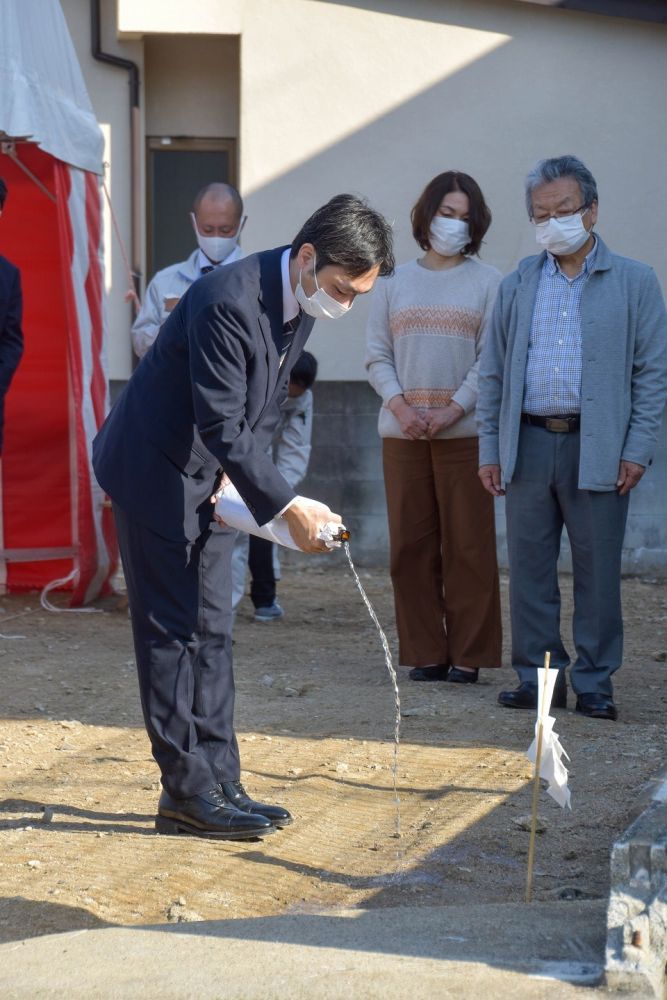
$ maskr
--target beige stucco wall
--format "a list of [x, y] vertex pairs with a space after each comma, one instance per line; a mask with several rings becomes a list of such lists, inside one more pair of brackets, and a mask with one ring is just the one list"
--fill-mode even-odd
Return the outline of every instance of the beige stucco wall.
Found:
[[[365, 3], [318, 0], [189, 0], [118, 0], [119, 43], [105, 30], [105, 47], [141, 59], [143, 34], [240, 34], [240, 184], [250, 215], [243, 242], [248, 251], [289, 241], [307, 213], [341, 189], [362, 192], [395, 223], [397, 257], [403, 261], [416, 252], [409, 233], [408, 211], [426, 180], [449, 166], [469, 171], [481, 182], [495, 216], [483, 257], [506, 271], [535, 246], [523, 209], [522, 176], [538, 157], [574, 151], [588, 163], [600, 185], [600, 231], [615, 249], [652, 262], [667, 290], [667, 265], [663, 235], [667, 228], [667, 200], [663, 197], [667, 139], [661, 108], [667, 82], [667, 27], [509, 2], [437, 0], [375, 0]], [[127, 83], [121, 71], [87, 65], [87, 12], [82, 30], [73, 31], [98, 117], [112, 122], [112, 166], [117, 206], [125, 226], [126, 194], [120, 181], [126, 156]], [[312, 341], [324, 378], [363, 378], [363, 333], [367, 304], [359, 302], [348, 319], [318, 325]], [[112, 377], [124, 377], [127, 329], [112, 325]], [[197, 121], [196, 97], [184, 95], [180, 110], [190, 122]], [[65, 11], [89, 7], [83, 0], [63, 0]], [[114, 295], [120, 289], [114, 261]], [[120, 316], [121, 308], [112, 303], [111, 314]], [[110, 0], [104, 0], [108, 24]]]
[[234, 137], [238, 135], [239, 77], [238, 37], [211, 35], [162, 35], [146, 36], [144, 48], [145, 94], [145, 116], [146, 134], [150, 136], [171, 135], [205, 137]]
[[[205, 33], [240, 34], [248, 9], [247, 0], [190, 0], [186, 3], [181, 0], [117, 0], [119, 32], [127, 36], [141, 36], [148, 33]], [[275, 9], [285, 0], [274, 0]]]

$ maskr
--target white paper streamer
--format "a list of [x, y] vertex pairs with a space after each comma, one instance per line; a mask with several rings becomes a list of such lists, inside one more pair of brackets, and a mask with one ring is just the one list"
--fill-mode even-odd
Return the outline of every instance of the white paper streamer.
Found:
[[562, 807], [571, 808], [567, 769], [563, 763], [563, 758], [570, 760], [560, 742], [558, 735], [553, 729], [556, 719], [549, 715], [554, 690], [558, 675], [558, 669], [549, 669], [547, 672], [545, 692], [545, 668], [538, 668], [538, 716], [535, 726], [535, 738], [527, 752], [528, 759], [534, 764], [536, 759], [538, 727], [541, 723], [543, 729], [541, 755], [539, 774], [548, 784], [547, 793]]

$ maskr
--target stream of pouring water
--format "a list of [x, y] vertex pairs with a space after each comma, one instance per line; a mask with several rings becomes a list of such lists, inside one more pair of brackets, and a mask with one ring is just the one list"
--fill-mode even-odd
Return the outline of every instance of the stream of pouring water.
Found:
[[351, 556], [349, 542], [345, 540], [344, 545], [345, 552], [357, 587], [379, 634], [384, 652], [387, 669], [393, 686], [395, 707], [394, 744], [392, 773], [394, 797], [396, 808], [396, 838], [401, 839], [401, 825], [400, 802], [397, 785], [398, 754], [400, 739], [400, 699], [396, 673], [393, 663], [391, 654], [386, 636], [373, 607], [362, 585], [353, 563]]

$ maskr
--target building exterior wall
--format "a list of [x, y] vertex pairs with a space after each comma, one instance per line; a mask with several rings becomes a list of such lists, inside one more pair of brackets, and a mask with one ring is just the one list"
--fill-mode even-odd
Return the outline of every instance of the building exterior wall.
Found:
[[[152, 130], [213, 129], [222, 137], [233, 124], [239, 141], [239, 183], [249, 215], [242, 243], [247, 252], [290, 241], [304, 218], [328, 197], [344, 189], [362, 193], [394, 222], [398, 262], [416, 255], [409, 227], [409, 210], [426, 182], [437, 172], [454, 166], [478, 178], [495, 217], [482, 257], [506, 272], [536, 247], [523, 205], [523, 176], [539, 157], [571, 152], [585, 159], [601, 189], [599, 231], [614, 250], [650, 262], [667, 291], [667, 200], [664, 195], [667, 132], [661, 124], [661, 101], [667, 85], [667, 26], [538, 4], [485, 0], [263, 0], [102, 0], [104, 48], [138, 61], [144, 81], [141, 107]], [[320, 361], [313, 469], [308, 485], [335, 504], [335, 493], [359, 521], [358, 546], [371, 556], [381, 550], [383, 505], [378, 443], [373, 426], [377, 403], [366, 383], [363, 362], [367, 301], [357, 301], [349, 317], [333, 323], [319, 322], [309, 345]], [[125, 238], [129, 238], [127, 80], [121, 71], [97, 64], [89, 56], [88, 0], [62, 0], [96, 111], [110, 134], [112, 196]], [[628, 531], [628, 566], [654, 566], [667, 552], [666, 440], [657, 461], [633, 498]], [[112, 379], [123, 380], [130, 374], [129, 309], [122, 301], [125, 282], [116, 249], [111, 250], [110, 353]], [[222, 53], [232, 38], [240, 52], [236, 90]], [[329, 437], [334, 423], [341, 433], [334, 444]], [[344, 434], [345, 462], [338, 450]]]
[[[339, 190], [359, 191], [395, 222], [397, 258], [404, 261], [416, 252], [409, 230], [409, 211], [425, 182], [438, 171], [455, 165], [479, 179], [495, 218], [482, 257], [506, 272], [535, 246], [523, 208], [522, 177], [539, 156], [574, 151], [589, 164], [600, 184], [600, 231], [615, 250], [652, 262], [667, 288], [667, 262], [661, 234], [667, 229], [667, 200], [661, 196], [667, 148], [667, 130], [649, 125], [657, 97], [667, 84], [667, 27], [525, 3], [442, 0], [348, 0], [238, 0], [222, 4], [215, 0], [117, 0], [118, 41], [114, 36], [113, 3], [103, 0], [105, 47], [143, 62], [143, 54], [167, 44], [153, 35], [173, 35], [172, 59], [146, 62], [151, 75], [143, 91], [157, 116], [161, 102], [156, 92], [170, 76], [170, 112], [195, 135], [202, 103], [201, 75], [192, 78], [189, 91], [177, 60], [191, 65], [185, 53], [200, 44], [206, 65], [215, 70], [205, 40], [193, 41], [192, 35], [240, 35], [240, 185], [249, 209], [243, 244], [248, 251], [289, 241], [309, 212]], [[327, 379], [363, 379], [363, 335], [368, 303], [360, 302], [333, 330], [322, 323], [311, 342]], [[126, 132], [125, 80], [121, 71], [90, 63], [86, 0], [63, 0], [66, 11], [78, 10], [76, 43], [94, 104], [103, 122], [115, 111], [114, 132]], [[219, 136], [228, 133], [230, 96], [206, 119], [217, 118]], [[228, 93], [223, 62], [210, 87]], [[121, 323], [112, 328], [112, 342], [128, 339]], [[110, 160], [124, 159], [123, 134]], [[119, 191], [118, 215], [124, 222], [125, 206]], [[115, 379], [127, 375], [111, 365]]]
[[213, 35], [177, 35], [148, 35], [144, 41], [145, 95], [145, 128], [147, 136], [185, 136], [237, 138], [239, 131], [239, 96], [238, 91], [239, 73], [238, 40], [235, 36]]

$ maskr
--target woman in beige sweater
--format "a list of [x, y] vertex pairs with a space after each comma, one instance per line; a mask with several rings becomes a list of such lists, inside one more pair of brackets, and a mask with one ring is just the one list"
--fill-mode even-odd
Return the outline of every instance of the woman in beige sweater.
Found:
[[413, 234], [424, 255], [397, 268], [394, 276], [377, 283], [368, 324], [366, 365], [370, 383], [382, 399], [379, 421], [388, 512], [392, 577], [401, 664], [411, 666], [411, 680], [476, 683], [479, 668], [501, 666], [501, 626], [493, 502], [478, 481], [478, 444], [475, 425], [478, 362], [501, 275], [476, 257], [492, 218], [478, 184], [465, 173], [448, 171], [432, 179], [411, 211]]

